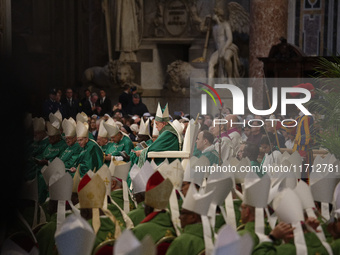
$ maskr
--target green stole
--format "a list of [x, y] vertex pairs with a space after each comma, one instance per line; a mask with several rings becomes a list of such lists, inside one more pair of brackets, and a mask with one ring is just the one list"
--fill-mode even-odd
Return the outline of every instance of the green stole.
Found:
[[214, 164], [219, 164], [219, 157], [218, 153], [214, 148], [213, 150], [204, 152], [200, 155], [203, 156], [204, 156], [208, 158], [211, 166]]
[[[121, 189], [117, 190], [111, 191], [110, 195], [112, 199], [116, 202], [121, 209], [125, 208], [124, 207], [123, 191], [124, 190]], [[134, 209], [135, 209], [135, 205], [133, 201], [132, 202], [130, 195], [129, 198], [129, 203], [130, 211]]]

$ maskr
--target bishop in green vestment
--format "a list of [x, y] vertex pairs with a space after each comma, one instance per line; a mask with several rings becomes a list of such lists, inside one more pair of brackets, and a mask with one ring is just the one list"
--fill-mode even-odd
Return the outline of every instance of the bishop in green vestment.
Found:
[[77, 141], [81, 149], [79, 156], [75, 163], [76, 167], [72, 167], [70, 170], [71, 174], [75, 172], [79, 165], [79, 172], [81, 178], [90, 170], [97, 170], [103, 165], [104, 155], [101, 149], [98, 144], [94, 141], [88, 138], [88, 129], [86, 125], [82, 122], [78, 122], [76, 127]]
[[176, 236], [176, 233], [172, 223], [170, 213], [164, 210], [160, 211], [157, 211], [153, 212], [144, 218], [144, 220], [138, 225], [133, 229], [133, 234], [134, 233], [137, 239], [142, 240], [147, 234], [151, 236], [151, 237], [154, 242], [155, 243], [164, 237]]
[[[74, 143], [74, 144], [67, 147], [64, 151], [60, 157], [60, 159], [64, 162], [66, 170], [67, 170], [73, 167], [76, 167], [76, 163], [80, 154], [82, 150], [82, 149], [77, 142]], [[66, 137], [66, 141], [68, 144], [68, 140]], [[72, 173], [72, 177], [74, 174], [75, 173]], [[75, 139], [76, 140], [76, 136]]]
[[110, 158], [109, 161], [111, 160], [111, 156], [121, 156], [120, 152], [125, 151], [128, 156], [133, 148], [133, 144], [130, 138], [122, 133], [120, 131], [117, 135], [118, 137], [117, 139], [113, 139], [113, 142], [108, 143], [107, 146], [105, 153], [107, 156], [108, 154]]
[[184, 227], [182, 234], [178, 237], [175, 238], [168, 249], [166, 255], [190, 254], [194, 255], [198, 254], [205, 249], [204, 242], [203, 231], [203, 227], [201, 223], [197, 223], [195, 224], [191, 224]]
[[[76, 130], [76, 123], [74, 119], [72, 118], [68, 118], [70, 119], [64, 119], [62, 123], [63, 130], [65, 135], [65, 140], [68, 146], [65, 150], [60, 157], [60, 159], [64, 162], [66, 170], [68, 170], [72, 168], [72, 167], [76, 167], [76, 162], [82, 149], [77, 141]], [[71, 173], [72, 177], [75, 173]]]
[[[97, 171], [103, 164], [103, 159], [104, 155], [101, 149], [98, 144], [94, 141], [88, 139], [87, 143], [84, 146], [83, 143], [85, 142], [78, 139], [79, 146], [83, 148], [80, 152], [79, 156], [75, 164], [77, 167], [80, 166], [79, 170], [80, 176], [81, 178], [85, 175], [87, 171], [96, 169]], [[74, 167], [73, 169], [75, 173], [76, 168]]]
[[145, 218], [144, 203], [145, 202], [141, 202], [137, 204], [137, 208], [132, 210], [127, 214], [132, 221], [135, 227]]
[[60, 157], [63, 152], [67, 147], [66, 142], [62, 139], [58, 124], [54, 123], [47, 122], [46, 127], [47, 125], [47, 132], [49, 139], [50, 144], [46, 147], [44, 151], [41, 155], [36, 157], [37, 159], [36, 161], [37, 165], [34, 173], [29, 173], [29, 178], [34, 178], [37, 173], [38, 179], [38, 185], [39, 203], [44, 203], [48, 195], [47, 187], [44, 179], [40, 171], [44, 165], [53, 160], [57, 157]]
[[109, 119], [105, 122], [103, 122], [103, 125], [107, 132], [107, 136], [110, 137], [111, 141], [107, 146], [105, 153], [105, 162], [108, 166], [110, 163], [112, 155], [113, 156], [121, 156], [120, 152], [125, 151], [127, 155], [129, 155], [134, 146], [131, 140], [128, 136], [123, 134], [120, 130], [118, 126], [114, 123], [112, 119]]
[[137, 238], [137, 239], [142, 240], [147, 234], [150, 235], [154, 242], [155, 243], [164, 237], [176, 236], [176, 232], [173, 225], [170, 213], [166, 210], [165, 210], [168, 205], [171, 192], [172, 192], [173, 186], [171, 182], [168, 178], [164, 179], [162, 175], [157, 171], [152, 174], [148, 181], [146, 185], [145, 198], [144, 202], [145, 204], [145, 214], [146, 216], [141, 223], [134, 228], [133, 232]]
[[[291, 238], [290, 241], [280, 245], [276, 245], [271, 241], [261, 243], [255, 247], [252, 254], [255, 255], [282, 255], [296, 255], [296, 246]], [[304, 234], [307, 250], [307, 254], [316, 254], [325, 255], [329, 254], [315, 233], [308, 232]], [[339, 242], [331, 244], [332, 251], [333, 249], [333, 254], [340, 254], [335, 252], [339, 252]]]

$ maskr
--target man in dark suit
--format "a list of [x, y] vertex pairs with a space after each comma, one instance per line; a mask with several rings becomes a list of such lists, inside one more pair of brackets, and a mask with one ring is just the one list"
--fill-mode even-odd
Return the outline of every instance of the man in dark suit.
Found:
[[132, 100], [132, 96], [130, 92], [131, 89], [129, 84], [125, 84], [123, 93], [119, 96], [119, 102], [121, 105], [122, 111], [123, 111], [125, 115], [127, 110], [129, 104], [130, 104]]
[[49, 115], [50, 113], [54, 113], [60, 108], [56, 100], [57, 94], [57, 90], [54, 88], [53, 88], [49, 90], [49, 98], [44, 101], [43, 106], [43, 115], [45, 120], [47, 120], [49, 119]]
[[89, 116], [96, 115], [100, 115], [100, 111], [99, 106], [98, 97], [97, 93], [92, 93], [90, 99], [91, 100], [85, 101], [85, 103], [83, 105], [83, 111]]
[[128, 105], [127, 109], [127, 113], [131, 115], [137, 115], [140, 117], [142, 117], [144, 113], [149, 112], [146, 105], [145, 104], [141, 102], [141, 98], [140, 98], [139, 94], [133, 94], [132, 98], [132, 102]]
[[76, 119], [76, 115], [81, 111], [80, 107], [79, 102], [78, 100], [73, 98], [73, 91], [71, 88], [67, 88], [66, 91], [66, 97], [63, 99], [61, 101], [63, 112], [63, 117], [68, 118], [73, 117], [71, 118]]
[[110, 99], [106, 97], [106, 92], [102, 89], [101, 91], [100, 89], [100, 94], [99, 105], [101, 109], [100, 112], [100, 116], [102, 116], [106, 114], [110, 114], [112, 112], [112, 108], [111, 101]]

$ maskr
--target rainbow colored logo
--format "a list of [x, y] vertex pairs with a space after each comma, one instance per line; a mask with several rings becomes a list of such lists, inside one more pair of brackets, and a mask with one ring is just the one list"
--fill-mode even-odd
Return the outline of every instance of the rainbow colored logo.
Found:
[[[207, 84], [201, 82], [197, 82], [197, 83], [206, 87], [212, 91], [217, 97], [221, 105], [222, 108], [223, 105], [221, 99], [219, 95], [215, 89], [211, 86]], [[198, 88], [205, 92], [211, 97], [215, 104], [216, 107], [217, 105], [217, 103], [212, 93], [208, 90], [204, 88]]]

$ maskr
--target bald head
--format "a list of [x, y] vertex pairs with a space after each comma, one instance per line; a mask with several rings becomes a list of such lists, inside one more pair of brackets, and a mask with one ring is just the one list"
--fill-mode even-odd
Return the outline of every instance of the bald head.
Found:
[[228, 129], [232, 128], [231, 123], [234, 123], [239, 121], [237, 116], [235, 115], [230, 114], [226, 116], [226, 120], [228, 121], [227, 125], [227, 129]]

